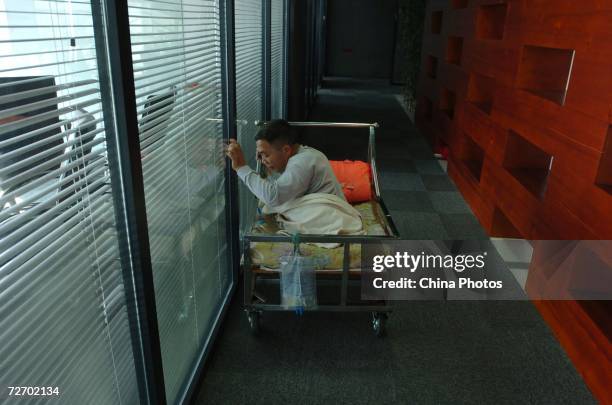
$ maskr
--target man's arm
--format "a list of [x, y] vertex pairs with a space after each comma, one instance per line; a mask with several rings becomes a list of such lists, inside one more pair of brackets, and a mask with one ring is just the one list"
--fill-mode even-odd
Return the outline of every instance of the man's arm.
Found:
[[226, 152], [232, 163], [232, 167], [251, 192], [257, 196], [262, 201], [270, 206], [276, 206], [295, 198], [304, 195], [309, 185], [312, 174], [312, 168], [306, 167], [298, 162], [290, 162], [281, 176], [277, 179], [269, 178], [263, 179], [252, 170], [247, 164], [240, 146], [235, 139], [231, 139]]
[[281, 176], [277, 179], [270, 177], [263, 179], [258, 175], [248, 166], [243, 166], [236, 170], [237, 174], [253, 194], [266, 204], [272, 207], [277, 206], [298, 197], [303, 196], [308, 188], [311, 174], [307, 168], [303, 168], [298, 165], [293, 165], [289, 164]]

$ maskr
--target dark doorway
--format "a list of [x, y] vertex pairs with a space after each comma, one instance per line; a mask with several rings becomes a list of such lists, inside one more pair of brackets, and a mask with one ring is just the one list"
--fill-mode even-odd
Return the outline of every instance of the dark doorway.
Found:
[[397, 1], [347, 0], [334, 0], [328, 2], [327, 18], [326, 75], [359, 78], [374, 78], [389, 79], [391, 75], [395, 37], [395, 18], [397, 10]]

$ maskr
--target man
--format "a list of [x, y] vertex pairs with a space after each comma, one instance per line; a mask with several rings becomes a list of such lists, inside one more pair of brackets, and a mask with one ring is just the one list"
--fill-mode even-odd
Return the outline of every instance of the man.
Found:
[[297, 143], [295, 132], [286, 121], [281, 119], [268, 122], [255, 136], [257, 156], [269, 172], [278, 174], [278, 178], [270, 176], [265, 179], [261, 178], [254, 170], [247, 165], [241, 148], [235, 139], [231, 139], [227, 149], [227, 155], [231, 160], [233, 169], [253, 194], [270, 207], [276, 207], [303, 196], [316, 193], [322, 193], [335, 195], [345, 201], [343, 191], [334, 174], [328, 160], [324, 154], [317, 150]]

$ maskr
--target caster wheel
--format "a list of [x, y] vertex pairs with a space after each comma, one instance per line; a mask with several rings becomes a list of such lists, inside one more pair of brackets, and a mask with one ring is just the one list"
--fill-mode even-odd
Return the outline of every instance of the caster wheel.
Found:
[[252, 335], [258, 335], [260, 331], [260, 313], [255, 311], [250, 311], [252, 312], [247, 312], [247, 316], [250, 328]]
[[386, 325], [387, 315], [384, 313], [373, 313], [372, 325], [375, 336], [380, 337], [384, 336], [386, 332]]

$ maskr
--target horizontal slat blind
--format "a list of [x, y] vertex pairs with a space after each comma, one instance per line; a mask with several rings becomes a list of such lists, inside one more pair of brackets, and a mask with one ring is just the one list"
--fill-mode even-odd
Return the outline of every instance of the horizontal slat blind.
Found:
[[0, 360], [0, 381], [5, 385], [29, 385], [58, 387], [62, 404], [131, 404], [140, 402], [125, 300], [110, 175], [106, 146], [109, 131], [105, 128], [100, 89], [99, 77], [90, 1], [2, 0], [0, 4]]
[[[253, 169], [256, 165], [254, 136], [257, 131], [254, 121], [263, 119], [262, 77], [263, 49], [262, 0], [235, 0], [235, 54], [236, 76], [236, 112], [238, 120], [238, 140], [241, 145], [248, 163]], [[257, 206], [257, 201], [250, 191], [240, 182], [239, 192], [240, 220], [240, 227], [241, 235], [250, 228], [255, 217]]]
[[146, 205], [164, 373], [168, 403], [174, 403], [180, 399], [197, 357], [210, 330], [221, 301], [231, 281], [226, 256], [224, 174], [225, 161], [222, 142], [220, 17], [218, 1], [202, 0], [128, 0], [134, 75]]
[[271, 66], [271, 118], [286, 118], [283, 116], [284, 90], [285, 49], [284, 32], [285, 27], [284, 14], [284, 8], [285, 0], [271, 0], [271, 34], [270, 38]]

